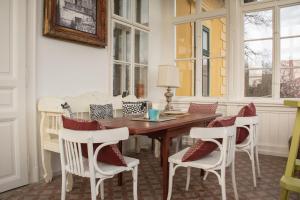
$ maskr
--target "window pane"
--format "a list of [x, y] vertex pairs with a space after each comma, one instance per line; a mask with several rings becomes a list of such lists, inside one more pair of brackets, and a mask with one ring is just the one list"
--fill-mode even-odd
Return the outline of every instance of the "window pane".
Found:
[[136, 2], [136, 22], [146, 26], [150, 25], [149, 24], [149, 4], [148, 0], [138, 0], [134, 1]]
[[146, 64], [148, 64], [148, 33], [147, 33], [143, 31], [135, 30], [135, 63]]
[[195, 71], [195, 62], [193, 61], [177, 61], [176, 64], [179, 69], [180, 75], [180, 87], [176, 89], [176, 96], [194, 96], [194, 89]]
[[118, 15], [127, 19], [130, 19], [130, 0], [114, 0], [114, 14]]
[[207, 59], [203, 60], [202, 65], [202, 96], [206, 96], [206, 97], [210, 95], [209, 86], [210, 88], [210, 64], [209, 60], [205, 60]]
[[131, 52], [130, 45], [130, 36], [131, 32], [130, 27], [116, 23], [115, 22], [114, 32], [113, 30], [114, 38], [114, 59], [117, 60], [123, 61], [130, 62], [130, 50]]
[[[213, 19], [202, 21], [202, 33], [207, 33], [207, 36], [206, 34], [202, 34], [202, 49], [204, 49], [209, 48], [209, 52], [203, 51], [204, 56], [213, 58], [216, 57], [224, 57], [226, 53], [226, 22], [225, 18], [215, 18], [217, 19]], [[207, 38], [207, 41], [205, 41], [205, 38]]]
[[300, 98], [300, 44], [300, 38], [291, 38], [287, 39], [281, 39], [281, 87], [280, 96], [283, 98]]
[[147, 76], [148, 68], [146, 67], [142, 67], [136, 66], [135, 69], [135, 96], [138, 98], [145, 98], [147, 95]]
[[257, 70], [246, 70], [245, 73], [245, 96], [248, 97], [271, 97], [272, 95], [272, 69], [261, 69]]
[[176, 17], [183, 16], [185, 16], [190, 15], [195, 13], [195, 6], [196, 2], [193, 0], [176, 0]]
[[272, 68], [272, 40], [263, 40], [259, 41], [255, 41], [247, 42], [244, 43], [245, 47], [244, 46], [245, 56], [245, 68]]
[[213, 59], [203, 59], [202, 62], [202, 95], [205, 96], [217, 97], [224, 96], [226, 93], [227, 78], [226, 67], [226, 63], [225, 58], [217, 58]]
[[225, 0], [202, 0], [201, 3], [201, 11], [206, 12], [206, 11], [210, 11], [222, 8], [226, 7], [225, 6]]
[[266, 11], [262, 11], [256, 12], [246, 13], [244, 17], [244, 39], [247, 40], [252, 39], [271, 38], [273, 33], [272, 26], [272, 10], [268, 10]]
[[[280, 97], [283, 98], [300, 98], [300, 61], [298, 60], [299, 61], [291, 62], [289, 63], [291, 64], [290, 68], [282, 69], [280, 74], [281, 76], [280, 93]], [[294, 67], [299, 67], [299, 68], [294, 69], [296, 68]]]
[[192, 58], [193, 56], [194, 41], [193, 36], [193, 28], [194, 24], [192, 23], [187, 23], [185, 24], [181, 24], [176, 26], [176, 57], [177, 59], [186, 58]]
[[283, 8], [280, 9], [280, 19], [281, 37], [286, 36], [291, 36], [300, 35], [300, 5], [296, 5], [298, 6], [295, 6]]
[[281, 39], [281, 62], [297, 60], [300, 60], [300, 37], [296, 37], [298, 38]]
[[113, 69], [113, 95], [115, 96], [120, 95], [124, 92], [129, 93], [130, 87], [130, 66], [125, 64], [114, 64]]

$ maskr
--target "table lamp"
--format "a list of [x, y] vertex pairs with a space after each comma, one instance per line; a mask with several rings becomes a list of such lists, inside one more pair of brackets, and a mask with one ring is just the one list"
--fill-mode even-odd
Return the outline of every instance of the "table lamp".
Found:
[[165, 87], [167, 88], [167, 92], [165, 92], [166, 101], [167, 103], [165, 107], [165, 111], [169, 111], [172, 110], [171, 101], [172, 101], [173, 93], [171, 89], [172, 88], [177, 88], [180, 86], [179, 79], [179, 71], [177, 67], [176, 66], [168, 65], [161, 65], [159, 66], [158, 75], [158, 81], [157, 86], [160, 87]]

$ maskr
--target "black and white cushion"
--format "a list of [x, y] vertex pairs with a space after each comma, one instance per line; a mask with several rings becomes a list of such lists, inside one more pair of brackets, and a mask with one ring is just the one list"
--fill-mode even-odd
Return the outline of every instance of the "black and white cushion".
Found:
[[127, 102], [123, 101], [123, 116], [137, 116], [145, 114], [147, 111], [147, 102], [145, 101], [131, 102]]
[[113, 117], [113, 108], [112, 104], [101, 105], [91, 104], [90, 107], [90, 119], [93, 120], [108, 119], [112, 119]]

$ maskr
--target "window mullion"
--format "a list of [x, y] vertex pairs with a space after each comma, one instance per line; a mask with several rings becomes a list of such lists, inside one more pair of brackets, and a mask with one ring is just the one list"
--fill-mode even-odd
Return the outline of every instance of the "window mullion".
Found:
[[134, 67], [135, 59], [135, 31], [136, 31], [132, 26], [131, 28], [132, 33], [131, 38], [131, 57], [130, 74], [130, 94], [134, 95], [134, 69], [135, 65]]
[[274, 11], [274, 18], [273, 16], [274, 24], [274, 29], [273, 33], [274, 37], [273, 48], [273, 85], [273, 98], [277, 99], [280, 98], [280, 11], [278, 6], [275, 6]]
[[202, 57], [201, 59], [202, 53], [202, 24], [200, 20], [197, 20], [196, 23], [196, 85], [199, 87], [196, 87], [195, 96], [201, 96], [202, 98]]

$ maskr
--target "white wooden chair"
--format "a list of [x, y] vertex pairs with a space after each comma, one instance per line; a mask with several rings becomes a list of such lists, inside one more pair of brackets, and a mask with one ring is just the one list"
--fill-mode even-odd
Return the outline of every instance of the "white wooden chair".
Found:
[[240, 127], [245, 128], [248, 132], [249, 134], [246, 140], [240, 144], [236, 144], [236, 150], [238, 151], [242, 151], [247, 153], [250, 159], [252, 167], [253, 179], [253, 183], [255, 188], [256, 186], [256, 173], [255, 164], [257, 165], [258, 177], [261, 177], [259, 162], [257, 146], [257, 140], [256, 136], [257, 132], [257, 128], [259, 121], [259, 120], [258, 116], [254, 116], [252, 117], [237, 117], [235, 123], [236, 127]]
[[[138, 168], [139, 160], [124, 156], [124, 158], [127, 164], [127, 167], [110, 165], [97, 161], [97, 157], [100, 150], [105, 146], [113, 144], [117, 144], [120, 140], [127, 140], [129, 136], [128, 128], [120, 128], [116, 129], [112, 129], [95, 131], [77, 131], [65, 129], [59, 129], [59, 145], [61, 162], [62, 172], [62, 184], [61, 199], [64, 200], [66, 195], [66, 174], [69, 173], [84, 177], [90, 177], [91, 195], [91, 199], [95, 200], [100, 188], [101, 199], [104, 199], [104, 180], [110, 178], [119, 173], [126, 171], [132, 171], [133, 175], [133, 194], [134, 200], [137, 200], [137, 188]], [[88, 150], [88, 159], [83, 157], [81, 146], [82, 143], [86, 143]], [[95, 152], [93, 152], [93, 143], [103, 143], [96, 148]]]
[[[198, 160], [187, 162], [182, 162], [182, 158], [189, 148], [189, 147], [169, 157], [169, 179], [168, 200], [170, 200], [172, 192], [173, 177], [175, 174], [175, 170], [179, 167], [187, 167], [187, 174], [186, 191], [189, 187], [190, 179], [191, 167], [195, 168], [202, 169], [208, 172], [211, 172], [216, 175], [221, 186], [222, 200], [226, 200], [226, 196], [225, 173], [226, 167], [231, 165], [232, 171], [232, 182], [234, 191], [235, 199], [238, 200], [238, 195], [236, 187], [234, 162], [235, 158], [235, 151], [236, 129], [235, 125], [230, 127], [208, 128], [192, 128], [190, 132], [190, 137], [193, 138], [201, 139], [204, 141], [208, 141], [216, 143], [219, 149], [218, 151], [215, 151], [204, 157]], [[218, 141], [213, 138], [222, 138], [222, 144]], [[218, 172], [220, 169], [220, 173]]]

